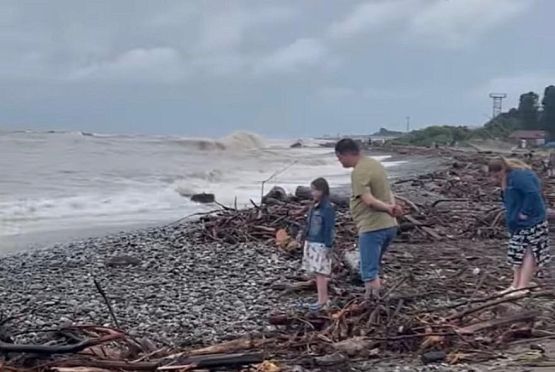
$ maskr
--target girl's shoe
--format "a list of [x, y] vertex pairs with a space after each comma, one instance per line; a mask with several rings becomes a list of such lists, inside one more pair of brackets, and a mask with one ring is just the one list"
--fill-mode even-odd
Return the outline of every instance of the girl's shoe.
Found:
[[[516, 288], [512, 286], [510, 286], [510, 287], [504, 290], [498, 292], [499, 295], [504, 295], [512, 292], [516, 290]], [[519, 292], [514, 292], [517, 293]]]
[[312, 313], [317, 313], [323, 311], [327, 311], [329, 308], [331, 304], [331, 301], [325, 302], [327, 303], [322, 304], [318, 302], [313, 303], [308, 305], [308, 310]]

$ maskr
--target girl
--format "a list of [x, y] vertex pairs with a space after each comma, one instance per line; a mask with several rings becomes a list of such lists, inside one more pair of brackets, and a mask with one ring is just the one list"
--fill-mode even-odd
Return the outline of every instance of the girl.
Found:
[[328, 279], [331, 274], [331, 265], [332, 267], [331, 253], [335, 232], [335, 211], [329, 200], [330, 192], [328, 182], [322, 178], [318, 178], [311, 183], [311, 191], [314, 202], [314, 206], [309, 211], [305, 236], [304, 253], [302, 263], [302, 268], [308, 272], [316, 276], [318, 299], [316, 303], [309, 305], [309, 310], [314, 311], [320, 311], [327, 307], [329, 303], [328, 286]]
[[511, 286], [502, 293], [505, 293], [529, 287], [532, 279], [538, 268], [542, 267], [550, 261], [549, 238], [546, 207], [543, 199], [540, 180], [527, 164], [521, 161], [502, 158], [493, 160], [489, 164], [489, 172], [501, 186], [503, 193], [503, 200], [506, 211], [507, 226], [510, 234], [510, 238], [508, 250], [508, 262], [513, 266], [514, 278]]

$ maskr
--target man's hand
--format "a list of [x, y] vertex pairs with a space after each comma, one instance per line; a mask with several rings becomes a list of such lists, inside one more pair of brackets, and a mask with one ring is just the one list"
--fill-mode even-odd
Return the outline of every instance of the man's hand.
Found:
[[385, 211], [385, 212], [394, 217], [395, 213], [395, 205], [388, 205], [386, 210]]
[[521, 220], [527, 220], [528, 218], [528, 216], [522, 213], [519, 213], [518, 218]]
[[393, 217], [397, 217], [396, 218], [403, 216], [405, 214], [405, 210], [403, 206], [398, 204], [395, 204], [393, 210]]
[[393, 205], [389, 205], [387, 210], [386, 211], [387, 213], [393, 217], [397, 218], [403, 216], [404, 214], [404, 209], [401, 205], [395, 204], [391, 204]]

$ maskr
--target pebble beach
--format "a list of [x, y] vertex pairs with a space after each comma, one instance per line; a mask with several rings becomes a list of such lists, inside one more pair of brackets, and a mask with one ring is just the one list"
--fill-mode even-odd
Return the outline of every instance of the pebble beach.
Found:
[[0, 310], [4, 316], [17, 316], [17, 333], [25, 334], [15, 338], [20, 342], [32, 342], [40, 338], [40, 333], [32, 330], [49, 329], [70, 324], [113, 324], [107, 306], [95, 286], [93, 279], [97, 280], [110, 299], [120, 327], [132, 334], [145, 336], [157, 343], [173, 345], [206, 344], [266, 330], [268, 314], [272, 311], [294, 306], [298, 299], [278, 298], [279, 293], [269, 287], [272, 283], [299, 273], [299, 263], [267, 246], [247, 245], [223, 246], [218, 244], [206, 245], [193, 245], [185, 239], [186, 224], [154, 228], [90, 239], [12, 255], [0, 259]]

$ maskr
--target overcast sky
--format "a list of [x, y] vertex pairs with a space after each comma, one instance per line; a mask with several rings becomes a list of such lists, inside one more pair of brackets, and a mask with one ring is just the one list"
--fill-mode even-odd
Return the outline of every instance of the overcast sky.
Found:
[[508, 92], [505, 107], [515, 106], [520, 93], [531, 90], [542, 92], [546, 85], [555, 84], [555, 32], [553, 28], [554, 0], [410, 0], [326, 1], [306, 0], [246, 1], [144, 0], [54, 0], [48, 1], [0, 0], [0, 127], [16, 129], [61, 129], [119, 133], [152, 133], [200, 136], [219, 136], [240, 129], [258, 132], [264, 135], [286, 137], [343, 133], [367, 133], [382, 127], [405, 129], [405, 117], [410, 115], [414, 128], [434, 124], [481, 125], [491, 113], [490, 91]]

